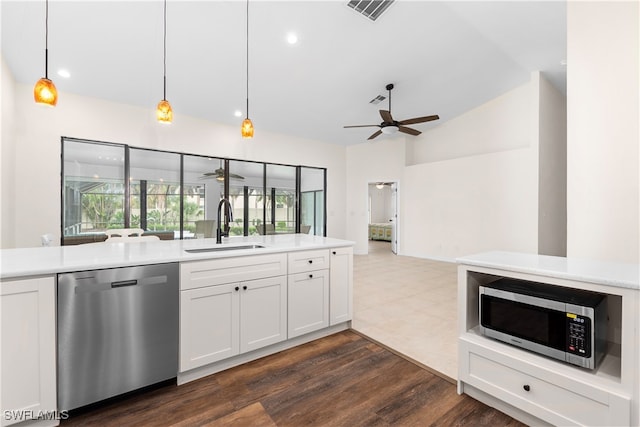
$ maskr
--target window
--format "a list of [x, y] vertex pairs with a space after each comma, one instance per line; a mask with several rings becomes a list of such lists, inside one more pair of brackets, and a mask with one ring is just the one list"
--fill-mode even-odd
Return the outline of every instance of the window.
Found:
[[[226, 195], [232, 206], [234, 217], [229, 225], [230, 235], [246, 235], [305, 232], [325, 236], [325, 181], [326, 169], [272, 164], [219, 158], [131, 147], [124, 145], [62, 138], [62, 175], [63, 187], [61, 193], [63, 217], [62, 229], [63, 243], [65, 237], [101, 233], [110, 228], [138, 228], [178, 239], [206, 237], [215, 237], [218, 202]], [[302, 225], [298, 217], [304, 218]]]
[[326, 170], [317, 168], [301, 167], [300, 174], [300, 189], [301, 193], [300, 202], [300, 207], [301, 225], [300, 232], [304, 233], [308, 229], [308, 234], [326, 236], [325, 230], [326, 226], [325, 217], [325, 192]]
[[179, 238], [181, 229], [180, 204], [182, 199], [180, 181], [180, 154], [130, 148], [129, 154], [130, 215], [130, 227], [156, 232], [173, 232], [175, 237]]
[[108, 144], [88, 144], [72, 140], [66, 140], [63, 146], [63, 151], [62, 218], [62, 236], [82, 234], [102, 233], [110, 228], [125, 228], [125, 150], [123, 146]]
[[266, 224], [270, 224], [274, 234], [288, 234], [296, 232], [296, 168], [291, 166], [277, 165], [267, 164], [266, 169], [266, 195], [267, 193], [265, 210], [266, 216]]

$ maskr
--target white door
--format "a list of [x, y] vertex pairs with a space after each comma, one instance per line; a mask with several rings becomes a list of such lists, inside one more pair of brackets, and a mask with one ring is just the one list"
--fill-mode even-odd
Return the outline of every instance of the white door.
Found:
[[391, 217], [389, 220], [392, 226], [391, 245], [391, 249], [394, 254], [397, 254], [397, 230], [398, 226], [397, 221], [398, 217], [397, 212], [397, 194], [398, 192], [397, 187], [397, 183], [391, 183]]

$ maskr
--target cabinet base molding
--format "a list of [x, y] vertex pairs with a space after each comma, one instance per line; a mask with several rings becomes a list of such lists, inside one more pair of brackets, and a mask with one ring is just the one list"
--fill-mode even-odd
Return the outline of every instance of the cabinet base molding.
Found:
[[225, 370], [285, 350], [346, 330], [351, 329], [351, 320], [343, 323], [338, 324], [275, 344], [247, 353], [242, 354], [192, 370], [178, 373], [177, 380], [177, 384], [181, 385]]

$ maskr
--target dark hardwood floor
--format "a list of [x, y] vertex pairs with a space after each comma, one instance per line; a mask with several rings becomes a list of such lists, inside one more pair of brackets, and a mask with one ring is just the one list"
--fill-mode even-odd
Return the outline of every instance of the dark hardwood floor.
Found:
[[70, 418], [61, 422], [62, 427], [97, 425], [108, 426], [350, 426], [523, 426], [519, 422], [467, 396], [457, 396], [454, 385], [359, 335], [351, 331], [345, 331], [178, 387], [171, 384], [84, 410], [72, 412]]

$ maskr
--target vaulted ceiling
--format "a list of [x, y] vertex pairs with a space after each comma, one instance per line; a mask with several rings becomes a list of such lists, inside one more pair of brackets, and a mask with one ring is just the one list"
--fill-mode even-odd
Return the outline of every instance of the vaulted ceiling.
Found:
[[[264, 130], [345, 145], [362, 143], [376, 128], [343, 129], [343, 125], [380, 124], [379, 109], [387, 109], [387, 100], [375, 105], [368, 103], [378, 95], [386, 95], [385, 84], [395, 83], [391, 109], [396, 120], [439, 113], [441, 120], [412, 126], [422, 131], [434, 127], [528, 81], [532, 71], [541, 71], [561, 92], [566, 88], [566, 1], [419, 1], [397, 0], [374, 22], [347, 6], [347, 1], [288, 1], [252, 0], [249, 4], [249, 91], [250, 113], [258, 134]], [[73, 1], [49, 0], [49, 75], [60, 91], [60, 104], [64, 103], [66, 92], [149, 108], [150, 116], [163, 95], [163, 3], [159, 1]], [[246, 83], [246, 1], [189, 1], [167, 0], [167, 98], [173, 106], [176, 122], [187, 115], [239, 127], [245, 113]], [[44, 73], [45, 1], [1, 1], [2, 56], [17, 81], [32, 86]], [[289, 33], [297, 34], [297, 44], [287, 43]], [[71, 73], [67, 79], [56, 74], [61, 68]], [[243, 112], [240, 118], [233, 115], [236, 110]]]

